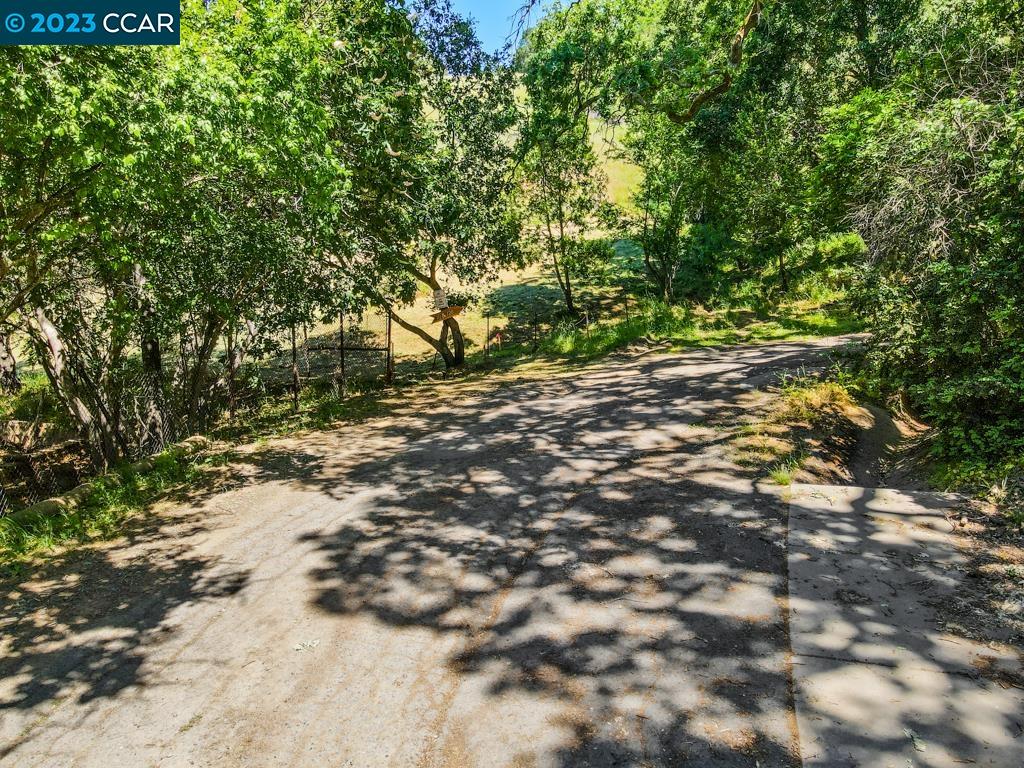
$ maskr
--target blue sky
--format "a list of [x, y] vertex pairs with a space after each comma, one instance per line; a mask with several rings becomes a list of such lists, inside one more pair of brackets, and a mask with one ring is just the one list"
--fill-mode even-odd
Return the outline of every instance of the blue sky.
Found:
[[493, 52], [502, 47], [513, 28], [513, 17], [518, 9], [523, 5], [523, 0], [452, 0], [453, 7], [463, 15], [471, 16], [476, 20], [478, 35], [487, 51]]

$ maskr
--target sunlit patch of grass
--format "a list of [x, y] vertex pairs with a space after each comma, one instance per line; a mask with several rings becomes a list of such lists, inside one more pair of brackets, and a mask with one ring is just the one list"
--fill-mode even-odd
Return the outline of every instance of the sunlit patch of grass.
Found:
[[768, 477], [776, 484], [782, 486], [787, 486], [792, 485], [798, 472], [800, 471], [809, 456], [806, 451], [800, 450], [792, 455], [782, 460], [773, 466], [768, 473]]
[[814, 450], [820, 449], [825, 436], [832, 437], [836, 429], [841, 430], [860, 419], [861, 411], [851, 393], [841, 382], [807, 376], [783, 378], [778, 396], [765, 411], [761, 420], [744, 426], [735, 432], [733, 443], [733, 456], [739, 465], [760, 469], [775, 483], [783, 486], [792, 484], [800, 472], [806, 468]]
[[736, 454], [736, 460], [740, 465], [758, 467], [767, 465], [789, 455], [793, 450], [793, 446], [785, 437], [785, 431], [774, 426], [761, 423], [745, 426], [736, 432], [737, 447]]
[[604, 354], [642, 339], [665, 343], [671, 351], [681, 351], [688, 348], [782, 341], [792, 341], [848, 334], [863, 329], [860, 321], [848, 314], [842, 305], [824, 307], [805, 301], [786, 304], [767, 313], [741, 308], [729, 308], [711, 311], [696, 307], [669, 306], [652, 300], [642, 300], [635, 303], [629, 317], [583, 327], [565, 323], [559, 326], [544, 340], [542, 347], [546, 352], [560, 355], [590, 357]]
[[37, 417], [46, 422], [55, 422], [62, 423], [67, 421], [67, 417], [45, 374], [39, 370], [20, 373], [22, 387], [15, 393], [0, 392], [0, 420], [15, 420], [34, 421]]
[[793, 475], [790, 469], [785, 467], [780, 467], [771, 471], [769, 474], [770, 479], [776, 484], [782, 486], [788, 486], [793, 484]]
[[588, 329], [583, 329], [567, 326], [555, 330], [544, 342], [542, 347], [545, 351], [561, 355], [585, 357], [599, 356], [632, 343], [644, 336], [647, 327], [642, 319], [636, 318], [630, 321], [604, 325], [595, 325]]
[[554, 332], [544, 340], [542, 348], [549, 353], [572, 356], [589, 357], [601, 355], [643, 339], [654, 341], [670, 338], [679, 338], [691, 333], [694, 327], [694, 321], [690, 311], [683, 307], [672, 307], [654, 302], [644, 302], [635, 307], [630, 317], [617, 322], [597, 324], [582, 328], [566, 323], [556, 328]]
[[820, 427], [837, 413], [850, 413], [858, 406], [847, 388], [839, 382], [802, 377], [784, 379], [782, 386], [782, 396], [768, 419], [777, 424], [803, 424], [812, 428]]
[[590, 118], [591, 142], [607, 182], [606, 189], [607, 198], [621, 208], [628, 210], [635, 210], [634, 196], [643, 178], [643, 171], [637, 166], [625, 159], [621, 152], [620, 136], [602, 120], [594, 117]]

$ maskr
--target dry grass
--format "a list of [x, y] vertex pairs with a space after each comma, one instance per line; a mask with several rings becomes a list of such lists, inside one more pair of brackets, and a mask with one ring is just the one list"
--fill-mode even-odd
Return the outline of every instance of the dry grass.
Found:
[[835, 447], [847, 444], [848, 435], [863, 423], [863, 411], [843, 384], [804, 376], [783, 381], [780, 394], [769, 405], [760, 421], [741, 427], [734, 442], [734, 455], [740, 464], [762, 469], [767, 477], [779, 485], [788, 485], [803, 478], [810, 472], [831, 475], [845, 470], [843, 451]]
[[820, 381], [804, 379], [796, 379], [783, 384], [781, 397], [768, 417], [768, 421], [775, 424], [792, 426], [799, 425], [815, 428], [825, 425], [837, 416], [856, 417], [859, 412], [859, 407], [845, 386], [833, 381]]

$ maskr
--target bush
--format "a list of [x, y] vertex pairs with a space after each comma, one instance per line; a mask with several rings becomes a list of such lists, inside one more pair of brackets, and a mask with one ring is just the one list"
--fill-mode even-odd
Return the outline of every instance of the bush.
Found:
[[873, 332], [864, 370], [883, 392], [903, 394], [919, 417], [938, 428], [937, 455], [945, 461], [996, 467], [1024, 454], [1024, 222], [1020, 216], [1024, 170], [1024, 106], [1010, 68], [1003, 68], [1005, 40], [978, 30], [965, 38], [967, 49], [946, 51], [945, 61], [976, 54], [981, 46], [989, 46], [985, 89], [943, 79], [950, 76], [940, 67], [934, 83], [922, 72], [911, 88], [899, 83], [884, 91], [867, 90], [831, 114], [830, 130], [824, 138], [820, 176], [828, 180], [841, 206], [854, 211], [855, 222], [872, 249], [851, 296]]
[[677, 336], [693, 329], [694, 323], [690, 311], [684, 307], [672, 306], [653, 300], [641, 300], [635, 312], [629, 319], [611, 324], [596, 324], [588, 328], [580, 328], [573, 322], [567, 320], [560, 323], [544, 341], [542, 347], [548, 353], [582, 356], [596, 356], [624, 346], [643, 338], [659, 339]]

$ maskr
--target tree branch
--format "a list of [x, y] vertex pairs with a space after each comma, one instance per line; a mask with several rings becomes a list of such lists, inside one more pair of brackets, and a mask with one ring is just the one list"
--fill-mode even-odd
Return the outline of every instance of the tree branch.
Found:
[[[684, 125], [692, 121], [707, 103], [729, 91], [733, 83], [733, 77], [731, 72], [726, 72], [718, 84], [697, 94], [693, 99], [686, 111], [681, 113], [671, 108], [664, 108], [663, 112], [671, 121], [679, 125]], [[750, 34], [758, 28], [763, 10], [763, 2], [759, 0], [754, 0], [739, 29], [732, 39], [728, 60], [729, 67], [733, 69], [740, 67], [743, 60], [745, 44]]]

